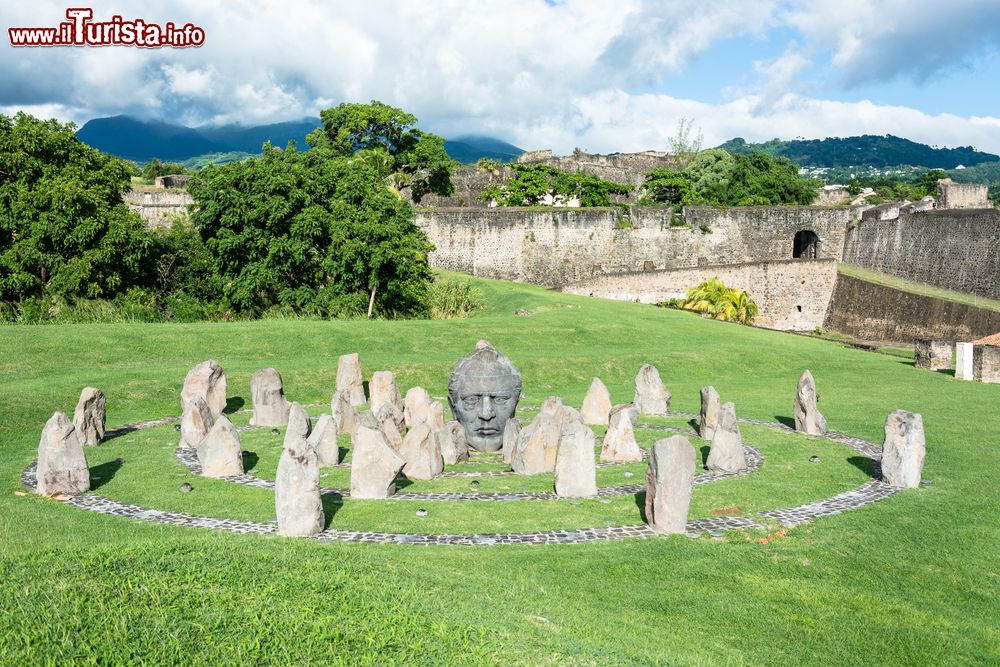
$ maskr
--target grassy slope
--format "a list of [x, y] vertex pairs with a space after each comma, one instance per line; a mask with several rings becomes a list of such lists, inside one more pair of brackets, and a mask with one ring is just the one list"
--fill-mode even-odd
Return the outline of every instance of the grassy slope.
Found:
[[[455, 322], [262, 322], [186, 325], [85, 325], [0, 328], [0, 367], [6, 380], [0, 398], [0, 662], [91, 661], [324, 663], [715, 663], [914, 664], [999, 662], [1000, 574], [1000, 468], [992, 457], [1000, 431], [1000, 387], [958, 382], [946, 374], [917, 371], [905, 360], [845, 348], [833, 343], [710, 322], [685, 313], [549, 293], [533, 287], [484, 282], [491, 308], [487, 315]], [[813, 370], [830, 427], [879, 441], [885, 414], [899, 407], [923, 413], [927, 432], [929, 488], [907, 492], [871, 507], [814, 522], [766, 545], [736, 533], [723, 542], [677, 538], [573, 546], [475, 549], [319, 544], [279, 538], [264, 539], [150, 525], [74, 510], [40, 498], [13, 496], [21, 469], [33, 458], [41, 426], [55, 408], [71, 411], [82, 385], [99, 386], [106, 392], [111, 425], [176, 412], [182, 376], [195, 363], [210, 356], [222, 361], [230, 380], [230, 395], [247, 398], [249, 376], [262, 365], [281, 369], [289, 397], [305, 402], [328, 400], [339, 354], [359, 350], [366, 370], [393, 368], [404, 386], [419, 384], [442, 396], [450, 366], [480, 338], [488, 338], [521, 366], [528, 405], [554, 393], [578, 404], [595, 374], [605, 381], [616, 401], [630, 399], [633, 374], [644, 361], [658, 365], [674, 395], [674, 409], [696, 411], [699, 387], [711, 383], [746, 416], [772, 420], [790, 415], [795, 383], [804, 366]], [[227, 490], [230, 507], [216, 507], [216, 516], [255, 511], [240, 502], [239, 489]], [[150, 475], [150, 497], [161, 479], [182, 480], [174, 462]], [[120, 492], [129, 492], [126, 457]], [[534, 311], [525, 318], [511, 315], [518, 307]], [[710, 485], [722, 493], [736, 480]]]

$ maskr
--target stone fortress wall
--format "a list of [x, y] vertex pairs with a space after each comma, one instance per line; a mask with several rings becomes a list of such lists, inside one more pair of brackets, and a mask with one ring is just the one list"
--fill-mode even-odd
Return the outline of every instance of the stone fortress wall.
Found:
[[125, 193], [125, 202], [130, 210], [138, 213], [148, 227], [168, 227], [178, 216], [187, 217], [188, 206], [194, 203], [194, 199], [185, 191], [159, 190], [155, 191], [139, 190], [133, 190]]

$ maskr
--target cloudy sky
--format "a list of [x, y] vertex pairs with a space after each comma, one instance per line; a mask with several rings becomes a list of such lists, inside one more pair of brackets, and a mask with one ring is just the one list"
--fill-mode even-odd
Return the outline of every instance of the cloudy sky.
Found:
[[680, 118], [692, 119], [709, 147], [737, 135], [750, 140], [891, 133], [939, 146], [969, 145], [1000, 154], [1000, 3], [995, 0], [800, 0], [660, 0], [367, 0], [356, 2], [221, 0], [52, 2], [48, 0], [5, 0], [0, 9], [2, 27], [56, 26], [69, 6], [91, 6], [98, 21], [116, 15], [156, 22], [194, 23], [207, 32], [203, 47], [184, 49], [109, 47], [12, 48], [5, 33], [0, 50], [0, 112], [25, 111], [82, 123], [93, 117], [126, 114], [194, 125], [226, 123], [254, 124], [302, 118], [344, 101], [380, 100], [418, 115], [421, 126], [450, 138], [466, 133], [489, 134], [528, 149], [549, 148], [565, 153], [578, 146], [594, 153], [666, 148]]

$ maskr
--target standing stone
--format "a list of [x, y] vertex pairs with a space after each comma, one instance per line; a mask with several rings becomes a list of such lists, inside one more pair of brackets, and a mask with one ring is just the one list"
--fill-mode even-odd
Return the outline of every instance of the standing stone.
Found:
[[56, 412], [47, 422], [42, 432], [38, 448], [37, 477], [36, 492], [43, 495], [83, 493], [90, 490], [90, 474], [84, 451], [84, 440], [64, 412]]
[[83, 440], [85, 445], [98, 445], [104, 437], [106, 421], [105, 397], [99, 389], [91, 387], [86, 387], [82, 391], [74, 413], [74, 426], [77, 432]]
[[196, 397], [186, 404], [181, 422], [181, 434], [179, 447], [196, 448], [209, 433], [215, 422], [210, 409], [202, 397]]
[[403, 439], [399, 454], [406, 462], [402, 472], [408, 479], [431, 480], [443, 471], [443, 459], [440, 446], [436, 434], [426, 422], [420, 422], [413, 426]]
[[320, 466], [332, 466], [339, 463], [340, 455], [338, 439], [338, 431], [336, 420], [329, 414], [323, 413], [318, 419], [309, 437], [310, 445], [315, 452]]
[[921, 414], [897, 410], [888, 416], [884, 430], [885, 436], [881, 464], [883, 480], [891, 486], [910, 488], [918, 488], [922, 477], [922, 470], [925, 457], [925, 438]]
[[713, 386], [709, 386], [702, 389], [700, 393], [701, 401], [699, 435], [703, 439], [709, 441], [713, 439], [714, 433], [718, 423], [720, 404], [720, 396]]
[[363, 383], [363, 378], [359, 355], [355, 353], [339, 356], [336, 384], [336, 392], [345, 391], [352, 406], [357, 406], [365, 404], [366, 400]]
[[635, 379], [635, 395], [634, 404], [638, 409], [640, 414], [664, 416], [668, 414], [671, 396], [661, 379], [658, 369], [651, 365], [647, 364], [642, 366]]
[[396, 491], [395, 481], [406, 462], [397, 452], [388, 446], [380, 430], [360, 426], [352, 439], [353, 446], [350, 489], [351, 497], [355, 499], [383, 499], [392, 496]]
[[530, 475], [554, 471], [556, 458], [561, 432], [561, 428], [555, 417], [543, 411], [526, 427], [521, 430], [511, 462], [512, 468], [517, 474]]
[[601, 462], [626, 463], [639, 462], [642, 458], [642, 452], [636, 441], [632, 422], [629, 412], [624, 409], [611, 416], [611, 422], [604, 438], [600, 458]]
[[378, 371], [373, 374], [369, 384], [370, 400], [371, 410], [377, 415], [385, 404], [391, 404], [397, 408], [402, 415], [404, 406], [394, 375], [391, 371]]
[[227, 401], [227, 381], [225, 373], [219, 363], [214, 360], [209, 360], [199, 364], [190, 371], [185, 378], [181, 394], [181, 403], [182, 411], [186, 404], [197, 397], [203, 398], [210, 409], [213, 418], [218, 418], [224, 411]]
[[279, 460], [275, 480], [275, 506], [279, 534], [287, 536], [308, 536], [317, 534], [324, 529], [325, 520], [320, 491], [320, 462], [309, 437], [311, 429], [309, 416], [297, 402], [290, 405], [283, 450]]
[[521, 430], [521, 426], [520, 422], [516, 417], [511, 417], [505, 426], [503, 437], [502, 454], [504, 463], [511, 464], [516, 449], [517, 443]]
[[696, 459], [696, 452], [688, 440], [682, 436], [673, 436], [656, 442], [650, 452], [646, 481], [646, 498], [645, 509], [646, 521], [654, 531], [665, 534], [685, 533], [692, 492]]
[[823, 435], [826, 431], [826, 420], [817, 408], [818, 397], [814, 380], [809, 370], [805, 370], [799, 380], [793, 408], [794, 412], [795, 430], [812, 435]]
[[593, 431], [586, 426], [579, 415], [573, 414], [566, 417], [561, 433], [556, 456], [554, 485], [556, 494], [561, 497], [593, 497], [597, 495], [595, 455], [595, 437]]
[[970, 381], [974, 379], [973, 362], [974, 358], [973, 347], [973, 343], [957, 342], [955, 352], [955, 378], [958, 380]]
[[717, 424], [714, 430], [710, 451], [706, 463], [706, 468], [711, 471], [725, 473], [734, 473], [747, 469], [747, 463], [735, 412], [735, 405], [731, 402], [727, 402], [720, 407]]
[[634, 428], [638, 420], [639, 415], [639, 411], [632, 402], [625, 404], [620, 404], [613, 406], [610, 414], [610, 418], [613, 418], [618, 412], [623, 411], [627, 413], [631, 423]]
[[[382, 433], [386, 440], [387, 444], [395, 450], [399, 449], [402, 443], [402, 434], [403, 429], [396, 417], [397, 415], [402, 418], [402, 414], [395, 407], [390, 404], [385, 404], [380, 413], [375, 419], [375, 424], [365, 424], [366, 427], [377, 427]], [[369, 415], [372, 413], [365, 413], [364, 414]]]
[[369, 411], [363, 411], [365, 412], [358, 413], [356, 422], [355, 429], [360, 426], [364, 426], [368, 428], [379, 429], [379, 423], [376, 417]]
[[289, 415], [290, 403], [284, 395], [282, 379], [279, 372], [273, 368], [262, 368], [253, 375], [251, 381], [251, 393], [253, 408], [253, 414], [250, 421], [250, 426], [267, 427], [278, 427], [287, 425]]
[[429, 404], [427, 422], [430, 428], [434, 431], [439, 430], [445, 426], [444, 407], [439, 401], [434, 401]]
[[459, 421], [448, 421], [441, 429], [437, 431], [437, 435], [443, 459], [444, 465], [452, 465], [469, 460], [469, 447], [464, 427]]
[[404, 401], [404, 414], [405, 424], [407, 428], [413, 428], [416, 424], [428, 422], [430, 414], [432, 400], [428, 392], [423, 387], [412, 387], [407, 391]]
[[580, 412], [584, 423], [590, 425], [608, 425], [612, 406], [610, 394], [607, 388], [599, 378], [594, 378], [584, 399]]
[[540, 409], [540, 412], [555, 417], [564, 404], [562, 399], [557, 396], [549, 396], [543, 403]]
[[403, 411], [391, 403], [385, 403], [377, 410], [373, 408], [372, 412], [376, 417], [377, 421], [380, 425], [387, 421], [391, 421], [394, 425], [396, 430], [401, 433], [405, 430], [405, 419]]
[[336, 422], [339, 434], [350, 434], [354, 432], [357, 426], [358, 419], [358, 415], [355, 408], [351, 403], [347, 391], [336, 391], [331, 401], [331, 412], [333, 417]]
[[242, 450], [237, 431], [226, 415], [219, 415], [208, 434], [197, 446], [197, 453], [202, 469], [202, 475], [209, 477], [225, 477], [243, 474]]

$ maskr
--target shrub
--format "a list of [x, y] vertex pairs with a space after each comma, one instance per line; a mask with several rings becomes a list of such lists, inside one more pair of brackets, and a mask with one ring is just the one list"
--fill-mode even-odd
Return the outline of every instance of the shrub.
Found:
[[715, 319], [750, 325], [758, 313], [758, 306], [745, 291], [734, 288], [727, 288], [717, 276], [709, 280], [702, 282], [688, 290], [686, 296], [679, 305], [680, 307], [701, 312]]
[[475, 286], [468, 280], [457, 278], [444, 278], [432, 283], [429, 294], [430, 315], [432, 319], [449, 319], [464, 318], [485, 308], [485, 299], [483, 291]]

